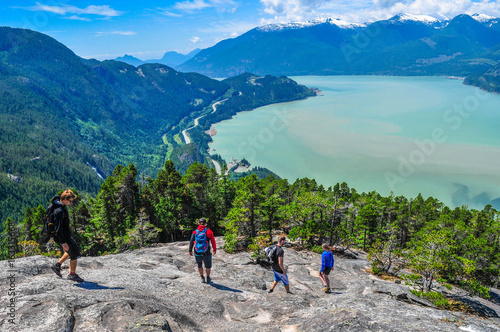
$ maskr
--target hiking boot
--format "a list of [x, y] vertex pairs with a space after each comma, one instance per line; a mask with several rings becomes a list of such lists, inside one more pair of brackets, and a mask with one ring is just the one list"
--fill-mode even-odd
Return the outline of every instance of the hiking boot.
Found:
[[202, 283], [206, 283], [205, 278], [204, 276], [201, 276], [201, 281]]
[[59, 263], [55, 263], [57, 264], [54, 264], [51, 268], [54, 272], [55, 273], [60, 277], [62, 278], [61, 269], [61, 265]]
[[206, 281], [206, 283], [211, 283], [212, 279], [211, 278], [207, 276]]
[[75, 273], [76, 274], [69, 274], [67, 278], [69, 280], [80, 282], [81, 282], [85, 281]]
[[273, 289], [269, 289], [268, 293], [272, 293], [273, 291]]
[[330, 288], [326, 288], [325, 293], [331, 293], [332, 292]]
[[322, 290], [322, 291], [326, 292], [328, 288], [328, 287], [325, 286]]

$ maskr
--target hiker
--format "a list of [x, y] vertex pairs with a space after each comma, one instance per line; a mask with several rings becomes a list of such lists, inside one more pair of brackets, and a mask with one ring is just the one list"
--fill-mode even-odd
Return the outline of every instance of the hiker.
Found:
[[[210, 283], [212, 280], [210, 276], [212, 265], [212, 257], [210, 243], [213, 249], [213, 254], [215, 255], [217, 250], [216, 245], [215, 239], [213, 233], [206, 225], [206, 218], [200, 218], [198, 222], [198, 227], [192, 234], [189, 247], [189, 253], [192, 257], [193, 253], [193, 246], [194, 248], [194, 252], [199, 274], [201, 278], [201, 283]], [[203, 269], [203, 264], [205, 265], [206, 274], [206, 278], [205, 280]]]
[[274, 257], [272, 263], [271, 267], [274, 274], [275, 279], [271, 287], [267, 293], [272, 293], [278, 282], [282, 281], [285, 287], [286, 293], [291, 294], [289, 287], [289, 282], [288, 277], [285, 270], [283, 260], [284, 262], [284, 251], [282, 247], [286, 241], [286, 237], [284, 235], [280, 236], [276, 245], [276, 249]]
[[330, 272], [334, 269], [334, 257], [332, 252], [331, 251], [329, 246], [325, 243], [322, 246], [322, 247], [324, 251], [322, 254], [322, 265], [319, 273], [319, 277], [321, 280], [324, 286], [323, 291], [326, 293], [331, 293], [329, 276]]
[[59, 200], [54, 200], [53, 203], [55, 206], [52, 213], [55, 227], [55, 233], [53, 237], [54, 241], [61, 246], [64, 253], [58, 262], [52, 266], [52, 270], [60, 277], [62, 277], [61, 270], [61, 266], [69, 257], [70, 261], [70, 273], [67, 278], [67, 279], [79, 282], [85, 281], [76, 274], [77, 263], [77, 259], [81, 257], [79, 248], [72, 236], [69, 223], [70, 223], [68, 212], [66, 208], [68, 205], [72, 204], [77, 197], [71, 190], [67, 189], [60, 196]]

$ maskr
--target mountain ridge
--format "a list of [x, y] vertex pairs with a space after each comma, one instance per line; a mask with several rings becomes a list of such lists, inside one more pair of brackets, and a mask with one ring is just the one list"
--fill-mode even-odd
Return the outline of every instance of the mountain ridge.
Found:
[[[199, 72], [212, 77], [224, 77], [239, 74], [248, 71], [256, 74], [291, 75], [413, 75], [467, 76], [485, 72], [492, 66], [486, 61], [475, 61], [479, 58], [486, 58], [490, 47], [500, 44], [500, 36], [496, 21], [480, 15], [473, 17], [466, 15], [459, 15], [450, 20], [405, 14], [399, 14], [389, 19], [365, 24], [355, 24], [334, 19], [324, 19], [312, 21], [269, 25], [253, 29], [236, 38], [224, 40], [213, 46], [203, 50], [191, 59], [177, 67], [179, 70]], [[446, 59], [435, 64], [432, 59]]]
[[135, 57], [131, 55], [125, 54], [124, 56], [116, 58], [112, 60], [124, 62], [137, 67], [143, 64], [150, 63], [157, 63], [166, 65], [170, 67], [175, 67], [180, 64], [190, 59], [202, 50], [198, 48], [186, 54], [182, 54], [174, 51], [169, 51], [165, 53], [161, 59], [154, 59], [142, 60]]

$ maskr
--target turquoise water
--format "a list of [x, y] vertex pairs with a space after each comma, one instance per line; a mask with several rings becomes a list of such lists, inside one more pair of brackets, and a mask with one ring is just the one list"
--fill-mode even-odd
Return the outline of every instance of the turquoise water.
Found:
[[474, 208], [482, 208], [489, 203], [500, 209], [500, 176], [498, 170], [500, 163], [500, 95], [491, 94], [470, 86], [463, 85], [462, 81], [436, 77], [327, 76], [302, 76], [292, 78], [301, 84], [321, 89], [323, 95], [300, 101], [266, 106], [253, 111], [240, 113], [230, 120], [215, 124], [217, 132], [211, 147], [226, 160], [246, 158], [251, 164], [266, 167], [292, 182], [301, 177], [313, 178], [326, 187], [345, 181], [359, 192], [376, 191], [386, 196], [391, 192], [413, 198], [420, 193], [425, 197], [434, 196], [449, 206], [467, 205]]

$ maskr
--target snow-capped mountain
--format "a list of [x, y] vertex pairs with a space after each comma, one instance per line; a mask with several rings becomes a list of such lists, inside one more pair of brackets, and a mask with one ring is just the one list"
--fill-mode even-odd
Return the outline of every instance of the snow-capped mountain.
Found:
[[435, 75], [466, 76], [482, 70], [487, 70], [493, 61], [478, 61], [477, 59], [489, 59], [494, 52], [493, 47], [500, 46], [500, 24], [491, 24], [499, 19], [484, 20], [489, 18], [483, 15], [470, 16], [463, 14], [451, 19], [426, 15], [415, 15], [403, 13], [386, 20], [362, 24], [349, 22], [338, 19], [325, 19], [284, 24], [273, 24], [253, 29], [236, 38], [224, 40], [214, 46], [201, 51], [197, 56], [176, 68], [182, 71], [193, 71], [215, 77], [227, 77], [246, 72], [258, 74], [289, 75], [382, 74], [395, 75]]
[[433, 24], [442, 21], [434, 17], [427, 15], [417, 15], [405, 13], [401, 13], [389, 19], [389, 21], [409, 22], [421, 22], [427, 24]]
[[337, 26], [340, 28], [348, 29], [360, 27], [364, 27], [367, 25], [364, 23], [358, 23], [350, 22], [342, 20], [335, 18], [324, 18], [303, 22], [299, 22], [283, 23], [271, 24], [256, 28], [259, 31], [268, 32], [288, 30], [292, 30], [305, 28], [323, 24], [328, 24]]

